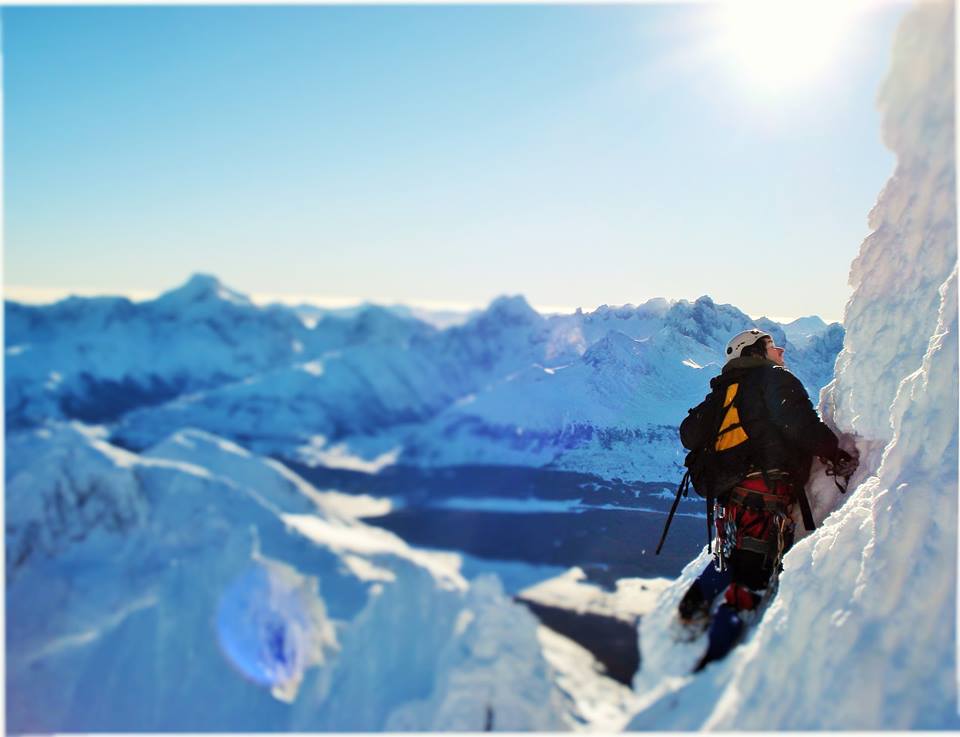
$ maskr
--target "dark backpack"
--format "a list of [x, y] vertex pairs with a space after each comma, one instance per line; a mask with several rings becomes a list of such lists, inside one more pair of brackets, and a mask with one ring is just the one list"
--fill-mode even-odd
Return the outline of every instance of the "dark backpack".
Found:
[[748, 434], [741, 424], [737, 399], [741, 383], [738, 379], [718, 384], [707, 398], [703, 421], [706, 425], [706, 432], [700, 432], [704, 442], [687, 453], [684, 463], [688, 470], [690, 484], [698, 495], [708, 500], [722, 498], [745, 475], [751, 464], [751, 447]]
[[[749, 436], [740, 421], [737, 399], [742, 383], [739, 377], [712, 384], [713, 391], [705, 400], [706, 405], [700, 421], [706, 423], [707, 432], [697, 433], [704, 440], [687, 453], [684, 463], [688, 470], [680, 483], [656, 552], [660, 552], [681, 497], [687, 497], [690, 485], [707, 503], [707, 538], [709, 547], [712, 541], [713, 515], [714, 500], [723, 500], [729, 491], [744, 477], [751, 465], [752, 449]], [[800, 485], [795, 491], [806, 529], [813, 530], [815, 526], [809, 504], [803, 489]]]
[[713, 514], [714, 500], [723, 498], [735, 484], [743, 478], [750, 465], [751, 446], [745, 429], [740, 422], [737, 400], [741, 383], [738, 378], [716, 383], [710, 395], [706, 398], [701, 420], [705, 425], [698, 434], [703, 440], [700, 444], [688, 452], [684, 462], [687, 470], [679, 486], [655, 554], [661, 550], [681, 496], [686, 497], [690, 486], [707, 501], [707, 519], [708, 547], [712, 540]]

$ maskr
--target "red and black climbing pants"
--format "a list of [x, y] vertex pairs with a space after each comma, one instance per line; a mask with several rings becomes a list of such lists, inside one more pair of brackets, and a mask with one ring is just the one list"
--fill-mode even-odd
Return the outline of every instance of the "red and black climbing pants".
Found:
[[793, 501], [793, 490], [787, 479], [770, 480], [769, 486], [761, 475], [744, 478], [717, 506], [716, 522], [717, 538], [716, 556], [721, 567], [730, 569], [731, 582], [725, 593], [725, 601], [738, 610], [748, 610], [756, 608], [775, 573], [779, 572], [781, 558], [793, 543], [794, 527], [790, 514]]

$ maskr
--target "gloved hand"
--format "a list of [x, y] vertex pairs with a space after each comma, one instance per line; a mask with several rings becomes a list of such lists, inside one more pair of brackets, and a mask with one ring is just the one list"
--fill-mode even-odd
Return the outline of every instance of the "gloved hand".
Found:
[[841, 449], [838, 449], [831, 461], [833, 473], [838, 476], [849, 478], [855, 472], [858, 467], [858, 459]]

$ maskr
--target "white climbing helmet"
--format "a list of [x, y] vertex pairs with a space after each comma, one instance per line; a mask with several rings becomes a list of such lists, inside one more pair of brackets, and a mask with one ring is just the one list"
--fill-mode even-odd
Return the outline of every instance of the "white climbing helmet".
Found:
[[742, 351], [749, 346], [754, 344], [761, 339], [771, 337], [770, 335], [755, 328], [736, 334], [728, 343], [725, 350], [727, 362], [741, 356]]

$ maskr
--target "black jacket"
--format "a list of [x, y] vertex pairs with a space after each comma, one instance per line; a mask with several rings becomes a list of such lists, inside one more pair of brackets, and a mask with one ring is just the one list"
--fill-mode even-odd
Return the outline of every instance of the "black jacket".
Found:
[[689, 451], [703, 446], [716, 434], [719, 423], [717, 408], [731, 382], [739, 382], [739, 388], [734, 402], [739, 413], [740, 422], [749, 438], [743, 453], [716, 454], [718, 461], [736, 466], [724, 470], [723, 476], [742, 478], [752, 470], [770, 471], [777, 469], [789, 473], [794, 481], [801, 484], [807, 480], [813, 455], [832, 459], [838, 448], [838, 438], [819, 418], [802, 384], [791, 372], [764, 358], [751, 356], [734, 359], [727, 363], [720, 375], [711, 380], [712, 391], [702, 403], [690, 410], [680, 429], [681, 441]]

